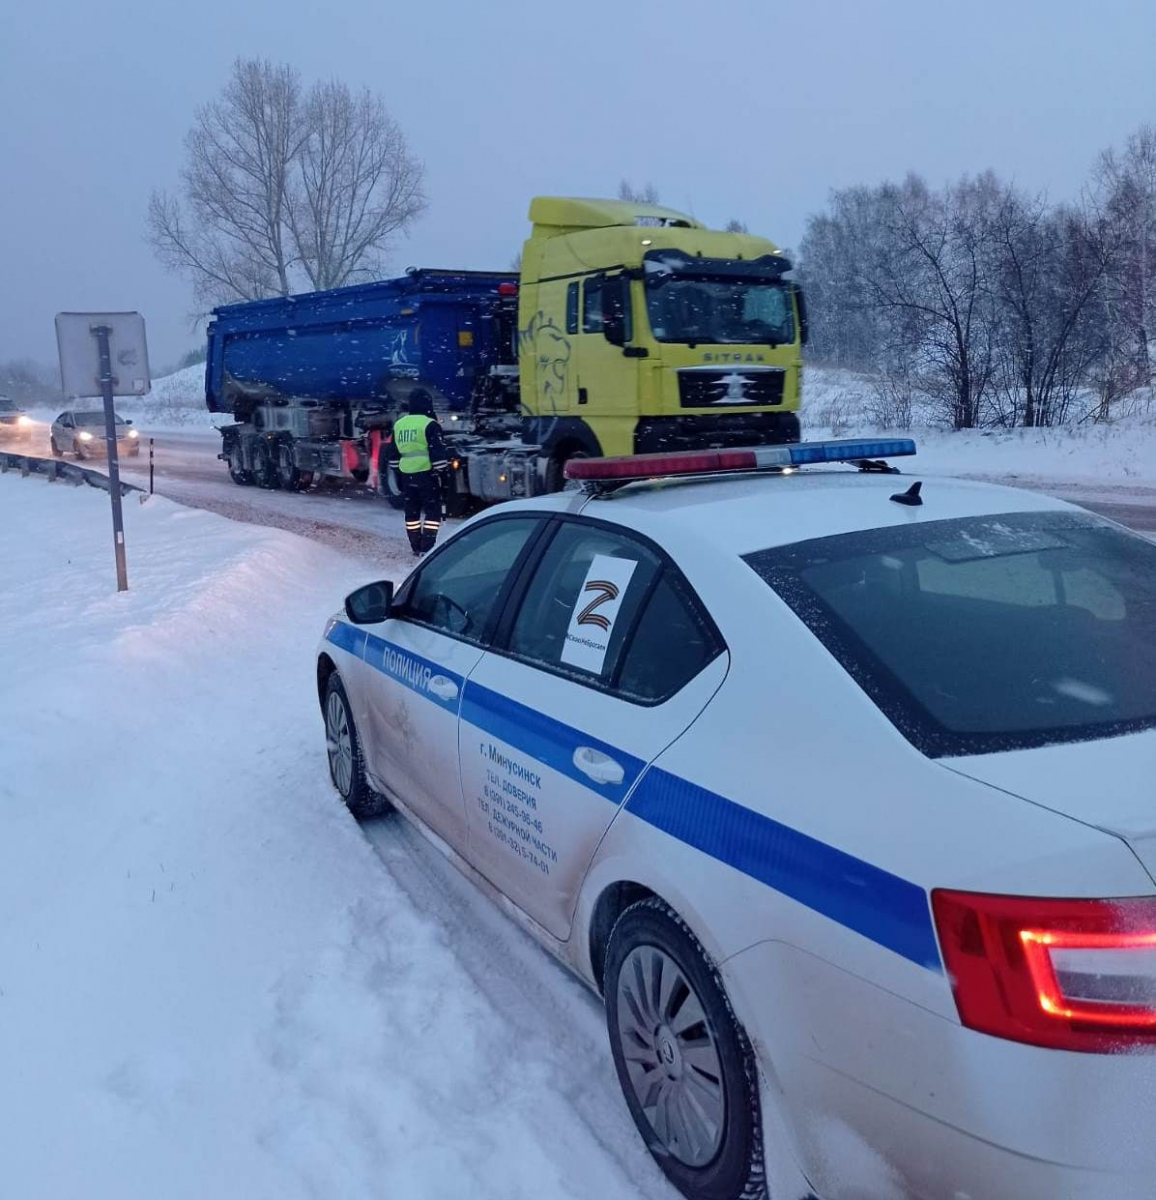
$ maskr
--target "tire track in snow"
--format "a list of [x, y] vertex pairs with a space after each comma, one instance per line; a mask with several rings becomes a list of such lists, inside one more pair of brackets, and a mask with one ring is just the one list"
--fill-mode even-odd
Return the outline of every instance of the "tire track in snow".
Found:
[[394, 879], [417, 907], [439, 925], [466, 973], [510, 1026], [510, 1042], [529, 1058], [546, 1065], [559, 1092], [645, 1200], [676, 1200], [677, 1196], [646, 1152], [622, 1097], [609, 1046], [601, 1001], [536, 943], [399, 814], [392, 814], [363, 823], [362, 829]]

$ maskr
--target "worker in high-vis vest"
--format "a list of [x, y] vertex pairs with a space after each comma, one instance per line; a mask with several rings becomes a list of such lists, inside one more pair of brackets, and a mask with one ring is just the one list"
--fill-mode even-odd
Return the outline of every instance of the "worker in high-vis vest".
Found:
[[395, 422], [389, 449], [389, 465], [398, 472], [404, 500], [405, 526], [414, 555], [424, 554], [434, 547], [441, 522], [443, 493], [448, 474], [449, 463], [442, 428], [434, 417], [432, 399], [426, 390], [416, 389], [410, 394], [408, 405], [409, 413]]

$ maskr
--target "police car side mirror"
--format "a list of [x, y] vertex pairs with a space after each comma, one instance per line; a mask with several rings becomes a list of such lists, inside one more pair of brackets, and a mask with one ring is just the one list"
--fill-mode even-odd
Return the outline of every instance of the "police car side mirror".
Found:
[[379, 581], [364, 586], [349, 594], [346, 598], [344, 607], [347, 617], [355, 624], [373, 624], [383, 622], [389, 617], [393, 599], [394, 586], [391, 581]]

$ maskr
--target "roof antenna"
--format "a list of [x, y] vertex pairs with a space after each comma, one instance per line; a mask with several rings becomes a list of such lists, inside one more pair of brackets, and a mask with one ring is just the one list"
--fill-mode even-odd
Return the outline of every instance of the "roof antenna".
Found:
[[905, 506], [921, 506], [923, 503], [921, 496], [921, 481], [917, 481], [912, 484], [910, 488], [903, 492], [894, 494], [890, 498], [892, 501]]

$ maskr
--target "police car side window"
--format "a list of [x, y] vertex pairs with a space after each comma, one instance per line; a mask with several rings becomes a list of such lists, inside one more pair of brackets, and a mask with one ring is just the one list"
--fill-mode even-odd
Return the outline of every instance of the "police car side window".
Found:
[[508, 649], [515, 656], [587, 682], [609, 685], [617, 665], [623, 642], [662, 565], [657, 555], [645, 545], [615, 531], [569, 520], [561, 525], [542, 557], [531, 580], [509, 636]]
[[616, 689], [627, 697], [650, 703], [660, 702], [674, 695], [715, 658], [721, 649], [717, 637], [691, 599], [677, 572], [667, 567], [654, 589], [626, 648], [616, 682]]
[[540, 517], [526, 517], [488, 521], [454, 539], [421, 569], [402, 597], [397, 617], [433, 627], [453, 636], [472, 641], [481, 641], [495, 604], [518, 558], [530, 537], [540, 524]]

